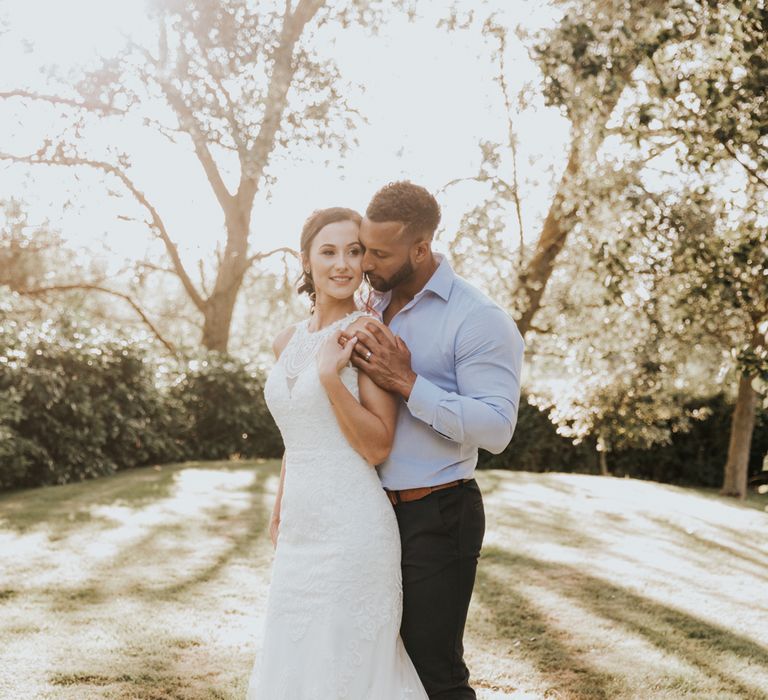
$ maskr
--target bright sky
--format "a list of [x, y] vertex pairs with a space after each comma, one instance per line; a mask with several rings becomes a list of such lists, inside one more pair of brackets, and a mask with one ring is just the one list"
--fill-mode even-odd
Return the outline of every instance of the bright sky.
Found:
[[[365, 85], [363, 92], [352, 86], [349, 100], [369, 120], [355, 133], [360, 143], [347, 157], [335, 157], [331, 167], [324, 165], [325, 157], [311, 149], [295, 149], [274, 162], [272, 171], [278, 178], [268, 197], [259, 196], [253, 215], [252, 250], [265, 250], [284, 245], [296, 247], [303, 219], [315, 208], [340, 205], [364, 209], [373, 191], [390, 180], [408, 178], [435, 191], [448, 181], [476, 174], [480, 158], [479, 141], [504, 139], [506, 125], [500, 90], [494, 82], [489, 48], [477, 31], [449, 33], [435, 26], [447, 3], [418, 3], [427, 16], [412, 22], [393, 16], [374, 38], [359, 29], [335, 30], [332, 39], [327, 30], [320, 38], [350, 85]], [[8, 32], [0, 37], [0, 64], [15, 68], [0, 75], [0, 91], [22, 86], [45, 90], [40, 68], [55, 63], [63, 73], [96, 57], [112, 55], [122, 42], [122, 32], [142, 42], [153, 34], [141, 2], [118, 0], [0, 0], [0, 21], [7, 21]], [[0, 163], [0, 190], [4, 197], [17, 196], [28, 202], [34, 224], [47, 218], [74, 243], [98, 251], [103, 240], [113, 252], [111, 263], [141, 256], [152, 245], [150, 233], [139, 224], [117, 220], [118, 215], [142, 215], [129, 201], [109, 196], [97, 173], [80, 172], [78, 182], [69, 168], [28, 168]], [[210, 257], [223, 231], [222, 214], [190, 146], [177, 147], [133, 124], [92, 134], [89, 148], [114, 143], [132, 153], [131, 177], [157, 207], [188, 262]], [[528, 238], [536, 233], [551, 196], [551, 181], [561, 171], [568, 124], [556, 111], [537, 104], [517, 117], [525, 227]], [[42, 109], [26, 110], [0, 103], [0, 149], [20, 154], [34, 152], [56, 124], [55, 114]], [[440, 195], [446, 231], [454, 232], [462, 214], [482, 197], [482, 187], [462, 183]], [[530, 29], [551, 22], [551, 9], [529, 0], [497, 1], [498, 11], [510, 28], [516, 21]], [[527, 81], [537, 81], [537, 71], [512, 33], [506, 62], [513, 94]], [[516, 241], [518, 233], [510, 216], [509, 238]]]

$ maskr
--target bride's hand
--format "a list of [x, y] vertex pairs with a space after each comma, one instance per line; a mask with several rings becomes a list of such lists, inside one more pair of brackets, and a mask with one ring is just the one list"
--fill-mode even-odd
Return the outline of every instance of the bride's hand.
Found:
[[280, 522], [279, 517], [272, 517], [270, 521], [269, 530], [269, 535], [274, 548], [276, 548]]
[[317, 356], [318, 370], [321, 379], [332, 377], [338, 375], [342, 368], [348, 364], [357, 341], [356, 337], [347, 340], [343, 346], [339, 343], [342, 336], [342, 331], [338, 330], [326, 339]]

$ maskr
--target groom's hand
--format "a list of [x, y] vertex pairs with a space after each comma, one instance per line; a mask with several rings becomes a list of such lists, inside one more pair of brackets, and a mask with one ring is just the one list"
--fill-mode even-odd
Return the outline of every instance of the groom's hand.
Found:
[[417, 377], [411, 367], [411, 354], [406, 344], [400, 337], [385, 332], [372, 323], [366, 323], [365, 330], [358, 330], [355, 335], [358, 339], [351, 358], [351, 363], [364, 372], [379, 386], [388, 391], [399, 394], [407, 401]]

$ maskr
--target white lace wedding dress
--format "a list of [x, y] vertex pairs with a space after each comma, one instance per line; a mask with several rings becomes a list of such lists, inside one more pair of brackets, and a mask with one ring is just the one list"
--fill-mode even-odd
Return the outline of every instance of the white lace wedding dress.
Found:
[[[300, 323], [270, 374], [264, 387], [266, 402], [281, 431], [286, 448], [286, 467], [278, 541], [274, 560], [265, 621], [264, 640], [251, 674], [247, 700], [427, 700], [427, 696], [399, 636], [402, 608], [400, 542], [396, 518], [375, 471], [346, 441], [317, 374], [316, 353], [329, 334], [350, 324], [364, 313], [355, 312], [317, 332], [308, 331], [308, 320]], [[349, 365], [341, 371], [341, 380], [358, 399], [357, 369]]]

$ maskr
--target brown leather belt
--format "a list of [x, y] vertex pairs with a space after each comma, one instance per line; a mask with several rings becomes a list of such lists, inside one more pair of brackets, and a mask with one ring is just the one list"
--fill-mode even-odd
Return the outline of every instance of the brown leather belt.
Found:
[[460, 479], [439, 485], [430, 487], [423, 487], [399, 490], [394, 490], [384, 489], [390, 501], [394, 505], [401, 503], [419, 500], [436, 491], [456, 486], [468, 480], [466, 479]]

